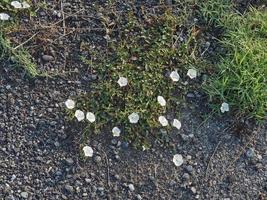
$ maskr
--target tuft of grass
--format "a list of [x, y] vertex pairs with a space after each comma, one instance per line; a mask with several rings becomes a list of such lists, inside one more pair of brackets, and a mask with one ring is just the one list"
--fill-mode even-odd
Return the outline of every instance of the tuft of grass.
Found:
[[0, 21], [0, 30], [1, 28], [0, 35], [0, 63], [6, 63], [11, 64], [16, 67], [22, 67], [26, 71], [29, 76], [34, 77], [40, 75], [40, 73], [38, 72], [36, 64], [27, 50], [22, 47], [18, 48], [13, 48], [11, 43], [6, 37], [6, 32], [12, 32], [13, 28], [17, 26], [16, 22], [17, 22], [16, 18], [18, 17], [15, 17], [23, 12], [26, 12], [27, 14], [31, 14], [31, 10], [26, 10], [14, 9], [11, 5], [12, 0], [3, 0], [3, 1], [0, 6], [0, 12], [4, 12], [14, 17], [9, 21]]
[[[179, 118], [178, 110], [183, 100], [182, 97], [186, 90], [186, 86], [181, 86], [181, 82], [175, 83], [169, 78], [170, 71], [177, 70], [183, 80], [188, 80], [186, 73], [188, 68], [195, 68], [199, 61], [196, 58], [197, 50], [195, 27], [189, 28], [188, 32], [184, 32], [186, 35], [183, 40], [179, 37], [183, 31], [181, 27], [187, 22], [189, 12], [185, 12], [178, 15], [173, 14], [171, 9], [165, 9], [165, 11], [158, 15], [154, 15], [147, 13], [141, 18], [137, 17], [134, 12], [128, 12], [125, 16], [118, 18], [123, 20], [123, 22], [115, 22], [121, 26], [116, 27], [120, 31], [109, 35], [107, 50], [107, 54], [100, 52], [91, 52], [91, 55], [98, 58], [97, 62], [93, 62], [84, 58], [83, 59], [98, 76], [98, 80], [91, 86], [91, 92], [84, 96], [78, 98], [77, 108], [92, 112], [96, 115], [96, 122], [88, 125], [87, 131], [94, 132], [101, 130], [108, 131], [111, 135], [111, 128], [117, 126], [122, 130], [122, 137], [133, 144], [137, 147], [146, 146], [150, 145], [148, 139], [155, 136], [159, 129], [162, 133], [171, 130], [171, 125], [165, 128], [160, 125], [158, 118], [162, 115], [166, 116], [171, 114], [170, 124], [174, 118]], [[138, 124], [131, 124], [127, 117], [134, 112], [138, 113], [140, 117]], [[121, 88], [117, 82], [119, 77], [127, 77], [129, 82], [128, 86]], [[167, 107], [162, 107], [157, 101], [157, 96], [163, 96], [167, 101]], [[103, 24], [109, 24], [104, 21]]]
[[39, 74], [38, 69], [37, 71], [36, 63], [33, 62], [32, 59], [31, 55], [24, 49], [22, 48], [18, 49], [14, 49], [11, 45], [9, 41], [6, 39], [0, 34], [0, 63], [11, 63], [16, 67], [23, 67], [27, 73], [29, 75], [33, 77], [38, 76]]
[[267, 83], [266, 79], [267, 75], [267, 10], [258, 10], [252, 7], [250, 11], [242, 15], [240, 14], [233, 13], [227, 16], [221, 21], [219, 23], [225, 30], [225, 36], [221, 42], [224, 47], [227, 51], [227, 54], [222, 56], [217, 67], [217, 76], [211, 78], [205, 88], [210, 97], [211, 100], [216, 103], [225, 101], [229, 103], [237, 112], [250, 117], [256, 118], [261, 120], [266, 116], [267, 104]]
[[234, 6], [231, 0], [205, 0], [199, 2], [200, 10], [200, 14], [208, 24], [209, 25], [211, 25], [220, 26], [222, 21], [233, 11]]

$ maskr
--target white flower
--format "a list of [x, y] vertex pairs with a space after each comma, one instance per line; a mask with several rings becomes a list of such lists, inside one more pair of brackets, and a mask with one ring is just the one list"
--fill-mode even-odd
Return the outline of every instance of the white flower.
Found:
[[22, 2], [22, 7], [26, 9], [31, 7], [30, 6], [26, 1], [25, 1]]
[[76, 110], [75, 113], [75, 117], [76, 117], [78, 121], [80, 121], [84, 120], [85, 117], [84, 112], [83, 112], [80, 110]]
[[127, 85], [128, 83], [128, 79], [124, 77], [120, 77], [118, 81], [118, 85], [119, 83], [120, 87], [123, 87]]
[[84, 146], [83, 149], [84, 155], [87, 157], [92, 157], [93, 155], [93, 149], [89, 146]]
[[12, 6], [17, 9], [21, 9], [22, 8], [22, 4], [18, 1], [13, 1], [11, 2], [11, 6]]
[[196, 78], [197, 74], [197, 71], [194, 69], [189, 69], [187, 73], [188, 76], [192, 79]]
[[170, 78], [173, 79], [171, 80], [175, 82], [179, 81], [180, 77], [180, 76], [177, 71], [177, 70], [173, 71], [172, 71], [170, 75]]
[[4, 13], [0, 13], [0, 20], [5, 21], [5, 20], [9, 20], [10, 16], [8, 14]]
[[158, 119], [158, 120], [161, 124], [163, 126], [168, 126], [168, 122], [166, 118], [164, 116], [160, 116]]
[[178, 129], [178, 131], [181, 127], [181, 122], [179, 120], [175, 119], [174, 119], [172, 124], [173, 126], [174, 127]]
[[220, 109], [222, 113], [230, 111], [229, 110], [229, 104], [224, 102], [223, 102], [220, 108]]
[[114, 127], [112, 130], [113, 136], [115, 137], [119, 137], [121, 132], [121, 131], [118, 127]]
[[73, 100], [69, 99], [65, 102], [66, 107], [69, 109], [73, 109], [75, 106], [75, 102]]
[[131, 123], [135, 124], [138, 123], [138, 122], [140, 118], [138, 114], [137, 113], [133, 113], [129, 115], [128, 118], [130, 122]]
[[163, 98], [165, 97], [159, 96], [157, 98], [158, 103], [162, 106], [166, 106], [166, 100]]
[[173, 157], [173, 161], [176, 167], [177, 166], [181, 166], [183, 163], [183, 159], [182, 155], [178, 154], [175, 154]]
[[91, 112], [87, 112], [86, 117], [87, 120], [92, 123], [95, 122], [96, 118], [94, 114]]
[[30, 5], [25, 1], [24, 0], [21, 4], [19, 1], [12, 1], [11, 4], [15, 9], [17, 9], [26, 8], [24, 9], [30, 8]]

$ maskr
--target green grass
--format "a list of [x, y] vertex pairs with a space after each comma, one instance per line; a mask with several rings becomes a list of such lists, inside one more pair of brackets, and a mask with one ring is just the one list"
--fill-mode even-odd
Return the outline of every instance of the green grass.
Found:
[[222, 55], [220, 61], [216, 67], [217, 75], [214, 75], [205, 87], [206, 91], [209, 95], [212, 102], [217, 105], [224, 101], [230, 104], [232, 110], [244, 116], [256, 118], [260, 120], [264, 119], [266, 115], [267, 103], [267, 84], [266, 80], [267, 74], [267, 10], [258, 10], [252, 7], [248, 12], [241, 15], [234, 12], [233, 11], [220, 20], [214, 22], [225, 29], [224, 37], [221, 42], [224, 48], [228, 52], [224, 55]]
[[13, 17], [8, 21], [0, 21], [0, 63], [2, 63], [2, 65], [7, 63], [10, 64], [12, 63], [13, 67], [21, 67], [26, 71], [29, 76], [34, 77], [40, 74], [37, 69], [36, 63], [33, 60], [33, 59], [26, 49], [22, 47], [14, 48], [9, 40], [6, 36], [7, 31], [8, 32], [12, 32], [13, 29], [18, 26], [17, 21], [17, 15], [24, 14], [31, 14], [31, 11], [28, 9], [14, 9], [10, 4], [11, 0], [5, 0], [1, 3], [0, 8], [0, 12], [3, 12], [8, 14]]
[[208, 24], [208, 25], [212, 25], [219, 26], [224, 19], [225, 18], [233, 11], [234, 5], [231, 0], [201, 0], [199, 1], [200, 11], [200, 16], [201, 16], [205, 19]]
[[11, 46], [10, 42], [6, 39], [0, 34], [0, 63], [4, 64], [7, 63], [9, 64], [12, 63], [13, 67], [23, 67], [29, 76], [34, 77], [38, 75], [39, 75], [39, 73], [36, 67], [36, 65], [32, 60], [32, 58], [30, 54], [24, 49], [23, 48], [15, 49]]
[[[119, 41], [112, 41], [114, 38], [112, 34], [107, 47], [107, 54], [102, 52], [90, 52], [93, 58], [98, 58], [94, 63], [89, 60], [83, 59], [100, 78], [91, 86], [91, 91], [88, 95], [78, 98], [78, 108], [85, 111], [89, 111], [96, 114], [96, 122], [88, 125], [87, 130], [89, 133], [101, 131], [105, 131], [112, 135], [111, 130], [115, 125], [122, 130], [122, 137], [132, 143], [137, 147], [149, 145], [148, 138], [155, 137], [161, 130], [167, 131], [171, 130], [171, 126], [163, 128], [157, 119], [161, 115], [173, 114], [172, 119], [175, 118], [179, 119], [179, 109], [183, 101], [183, 97], [186, 93], [187, 89], [192, 86], [194, 81], [189, 80], [186, 74], [188, 68], [196, 68], [200, 61], [196, 59], [197, 50], [197, 43], [193, 33], [194, 27], [190, 27], [186, 33], [188, 37], [182, 42], [178, 37], [180, 33], [179, 28], [186, 25], [190, 11], [186, 10], [178, 15], [173, 14], [171, 9], [166, 9], [162, 14], [145, 16], [143, 20], [137, 17], [132, 11], [120, 18], [124, 20], [116, 23], [119, 25]], [[182, 80], [191, 82], [187, 87], [182, 85], [181, 81], [174, 83], [170, 78], [168, 74], [174, 70], [178, 70]], [[139, 113], [140, 117], [138, 124], [133, 124], [129, 123], [128, 116], [133, 112]], [[128, 78], [129, 82], [128, 86], [121, 88], [117, 82], [120, 76]], [[167, 100], [167, 107], [162, 107], [157, 101], [157, 96], [161, 95]]]

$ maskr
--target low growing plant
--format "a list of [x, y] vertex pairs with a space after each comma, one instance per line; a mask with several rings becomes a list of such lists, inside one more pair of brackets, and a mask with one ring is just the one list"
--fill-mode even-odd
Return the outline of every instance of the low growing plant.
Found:
[[[0, 5], [0, 30], [1, 28], [0, 35], [0, 62], [3, 63], [13, 64], [15, 66], [19, 66], [24, 68], [28, 75], [34, 77], [38, 75], [39, 75], [36, 65], [33, 61], [31, 56], [22, 46], [17, 49], [13, 47], [12, 46], [11, 42], [7, 39], [6, 34], [8, 32], [12, 32], [13, 28], [17, 26], [16, 21], [16, 16], [22, 12], [26, 12], [30, 13], [29, 9], [30, 5], [26, 1], [22, 1], [22, 3], [21, 4], [16, 1], [7, 0], [3, 0], [3, 1]], [[22, 8], [17, 8], [17, 6], [22, 6]]]
[[108, 53], [104, 55], [100, 52], [92, 54], [98, 58], [99, 63], [88, 60], [84, 58], [83, 59], [92, 69], [97, 74], [98, 78], [90, 87], [91, 89], [90, 93], [78, 98], [77, 103], [78, 112], [71, 112], [71, 116], [75, 116], [83, 120], [85, 115], [79, 111], [85, 111], [90, 112], [87, 119], [92, 122], [88, 126], [86, 130], [89, 132], [106, 131], [115, 136], [121, 135], [125, 139], [137, 146], [147, 147], [149, 144], [148, 138], [153, 137], [158, 130], [164, 133], [174, 127], [180, 129], [179, 115], [178, 111], [186, 90], [185, 86], [180, 83], [183, 81], [193, 82], [186, 74], [189, 68], [188, 74], [193, 80], [196, 76], [196, 72], [195, 68], [198, 62], [194, 54], [196, 54], [196, 45], [195, 36], [191, 29], [186, 32], [186, 37], [181, 39], [182, 26], [186, 23], [187, 17], [187, 12], [180, 15], [174, 15], [170, 9], [166, 9], [161, 15], [145, 15], [143, 18], [139, 18], [132, 12], [127, 13], [123, 18], [125, 20], [119, 28], [120, 31], [106, 36], [108, 42], [107, 51]]

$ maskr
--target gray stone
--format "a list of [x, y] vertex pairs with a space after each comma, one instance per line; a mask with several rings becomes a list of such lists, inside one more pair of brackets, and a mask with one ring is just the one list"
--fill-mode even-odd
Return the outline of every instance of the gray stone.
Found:
[[94, 160], [96, 163], [100, 163], [101, 161], [101, 157], [100, 156], [96, 156], [95, 155]]
[[117, 144], [117, 140], [116, 139], [112, 139], [111, 142], [114, 146], [115, 145]]
[[193, 167], [191, 165], [187, 165], [186, 167], [186, 171], [190, 173], [194, 172], [193, 171]]
[[188, 173], [184, 173], [182, 177], [184, 180], [189, 180], [190, 179], [190, 175]]
[[27, 199], [28, 197], [28, 193], [26, 192], [21, 192], [20, 194], [22, 198]]
[[68, 158], [66, 159], [65, 160], [68, 165], [73, 165], [74, 161], [72, 158]]
[[246, 156], [249, 158], [250, 158], [254, 157], [255, 153], [254, 149], [253, 148], [249, 148], [246, 152]]
[[189, 92], [189, 94], [188, 92], [186, 96], [189, 98], [195, 98], [195, 95], [194, 94]]
[[114, 175], [115, 179], [120, 180], [120, 176], [117, 174]]
[[191, 191], [195, 194], [196, 192], [196, 188], [195, 187], [191, 187]]
[[52, 61], [54, 60], [53, 56], [48, 55], [44, 55], [43, 54], [42, 59], [47, 62]]
[[119, 161], [120, 160], [120, 156], [119, 155], [115, 155], [115, 159]]
[[74, 189], [72, 186], [68, 185], [67, 186], [66, 184], [65, 189], [68, 193], [73, 193]]
[[85, 179], [86, 184], [87, 183], [91, 183], [92, 181], [92, 179], [86, 178]]

